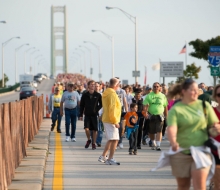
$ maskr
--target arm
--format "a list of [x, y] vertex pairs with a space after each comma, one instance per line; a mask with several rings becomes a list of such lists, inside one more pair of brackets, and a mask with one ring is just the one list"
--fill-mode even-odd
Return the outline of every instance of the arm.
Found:
[[126, 112], [128, 112], [128, 106], [127, 101], [125, 96], [124, 95], [123, 101], [124, 107]]
[[60, 115], [63, 116], [63, 102], [61, 100], [60, 105]]
[[102, 107], [102, 96], [100, 95], [98, 100], [98, 104], [97, 111], [99, 111]]
[[165, 107], [164, 108], [164, 115], [166, 119], [168, 115], [168, 110], [167, 106]]
[[167, 126], [167, 131], [168, 139], [171, 145], [173, 151], [177, 151], [179, 147], [178, 141], [177, 143], [176, 139], [177, 131], [177, 127], [175, 126], [169, 126], [168, 128]]
[[81, 98], [80, 105], [80, 115], [78, 116], [83, 117], [83, 115], [85, 107], [85, 98], [84, 93]]
[[48, 106], [50, 114], [52, 111], [52, 98], [53, 100], [52, 96], [53, 96], [51, 93]]

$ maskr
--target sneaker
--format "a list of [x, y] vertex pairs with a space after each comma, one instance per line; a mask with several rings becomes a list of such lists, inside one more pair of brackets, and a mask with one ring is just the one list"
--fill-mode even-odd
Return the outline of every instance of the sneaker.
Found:
[[76, 138], [72, 138], [71, 140], [72, 142], [76, 142]]
[[62, 133], [61, 130], [57, 130], [57, 133]]
[[153, 144], [151, 140], [150, 139], [148, 145], [149, 143], [149, 147], [152, 147]]
[[151, 150], [155, 150], [156, 147], [155, 144], [152, 143], [151, 148]]
[[101, 155], [98, 159], [99, 162], [105, 163], [108, 158], [107, 154], [106, 157], [105, 157]]
[[55, 127], [52, 123], [51, 126], [51, 131], [53, 131]]
[[85, 148], [88, 148], [90, 146], [91, 142], [91, 140], [88, 140], [86, 143]]
[[112, 158], [112, 159], [109, 160], [108, 158], [105, 163], [107, 165], [120, 165], [120, 162], [118, 162]]
[[148, 145], [147, 144], [145, 140], [142, 140], [142, 144], [144, 145]]
[[141, 146], [137, 146], [137, 149], [141, 149]]
[[165, 136], [164, 137], [163, 135], [162, 140], [165, 140]]
[[119, 148], [122, 149], [123, 149], [123, 144], [121, 143], [119, 143]]
[[66, 136], [66, 140], [64, 141], [69, 142], [70, 137], [68, 136]]
[[92, 144], [92, 150], [95, 150], [96, 149], [96, 145], [94, 144]]
[[96, 143], [97, 145], [97, 147], [101, 147], [101, 143]]
[[132, 152], [135, 154], [133, 155], [137, 155], [137, 151]]
[[132, 152], [129, 152], [129, 155], [132, 155]]
[[157, 146], [156, 149], [157, 151], [161, 151], [161, 150], [160, 146]]

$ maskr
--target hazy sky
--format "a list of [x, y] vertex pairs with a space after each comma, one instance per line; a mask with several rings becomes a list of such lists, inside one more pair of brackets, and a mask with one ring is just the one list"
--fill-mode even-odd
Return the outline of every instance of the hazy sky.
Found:
[[[152, 65], [158, 63], [160, 58], [163, 61], [185, 61], [185, 54], [179, 54], [185, 43], [198, 38], [205, 40], [218, 36], [220, 31], [220, 26], [219, 22], [220, 14], [219, 8], [220, 4], [219, 0], [133, 0], [0, 0], [0, 20], [6, 20], [7, 24], [0, 24], [0, 42], [2, 43], [15, 36], [20, 36], [22, 39], [15, 39], [8, 44], [5, 48], [5, 73], [9, 76], [10, 80], [8, 84], [14, 84], [15, 78], [15, 49], [26, 42], [31, 45], [22, 48], [18, 52], [18, 74], [24, 74], [24, 51], [31, 47], [35, 47], [41, 51], [32, 55], [32, 65], [37, 55], [42, 54], [46, 61], [38, 68], [45, 73], [50, 73], [50, 55], [51, 5], [58, 6], [67, 5], [68, 31], [68, 52], [69, 68], [70, 72], [79, 72], [80, 67], [80, 63], [71, 58], [75, 49], [80, 45], [85, 45], [92, 50], [93, 57], [94, 79], [98, 81], [98, 51], [91, 45], [87, 44], [83, 44], [83, 41], [91, 41], [101, 47], [102, 71], [104, 82], [110, 79], [112, 74], [111, 47], [111, 42], [101, 33], [92, 33], [91, 29], [101, 30], [115, 38], [115, 76], [119, 76], [122, 80], [127, 79], [130, 83], [134, 83], [134, 79], [131, 74], [135, 67], [135, 40], [134, 25], [123, 13], [118, 10], [105, 10], [106, 6], [118, 7], [138, 18], [138, 68], [141, 72], [141, 76], [138, 80], [142, 85], [144, 81], [144, 66], [148, 67], [147, 79], [147, 83], [151, 85], [154, 81], [159, 81], [159, 71], [152, 71]], [[213, 80], [207, 67], [207, 62], [188, 56], [187, 60], [188, 64], [195, 62], [197, 66], [202, 66], [202, 70], [199, 76], [198, 82], [204, 82], [208, 85], [212, 84]], [[62, 24], [62, 14], [58, 12], [55, 16], [57, 26]], [[86, 52], [87, 75], [89, 76], [89, 54]], [[27, 67], [30, 67], [30, 55], [28, 52], [27, 57]], [[193, 51], [192, 46], [188, 46], [188, 53]], [[165, 78], [167, 83], [176, 78]], [[0, 54], [0, 64], [1, 62], [2, 54]], [[0, 78], [2, 71], [0, 65]], [[61, 64], [58, 57], [58, 65]], [[59, 49], [59, 43], [57, 45]]]

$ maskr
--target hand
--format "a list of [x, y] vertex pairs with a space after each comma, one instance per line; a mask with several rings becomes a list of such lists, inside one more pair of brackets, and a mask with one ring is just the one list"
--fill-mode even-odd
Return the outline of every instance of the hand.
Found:
[[99, 116], [99, 120], [101, 121], [102, 120], [102, 116]]
[[214, 123], [213, 127], [216, 131], [219, 135], [220, 133], [220, 124], [218, 123]]
[[117, 128], [120, 128], [120, 125], [119, 124], [115, 124], [116, 129]]
[[82, 121], [83, 121], [83, 117], [79, 117], [79, 120]]
[[177, 142], [172, 144], [171, 145], [173, 151], [177, 151], [179, 148], [179, 144]]
[[61, 110], [60, 113], [61, 116], [63, 116], [63, 110]]

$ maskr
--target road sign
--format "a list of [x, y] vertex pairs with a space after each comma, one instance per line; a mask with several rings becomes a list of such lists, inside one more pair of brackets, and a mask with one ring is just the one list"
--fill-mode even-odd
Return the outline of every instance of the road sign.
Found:
[[135, 77], [140, 77], [140, 71], [132, 71], [132, 76]]
[[93, 72], [93, 68], [90, 68], [90, 73], [92, 76]]
[[210, 67], [210, 70], [211, 76], [220, 76], [220, 67]]
[[160, 77], [182, 77], [183, 75], [183, 62], [160, 62]]
[[209, 51], [208, 59], [210, 64], [214, 66], [216, 66], [220, 64], [220, 46], [210, 46]]

